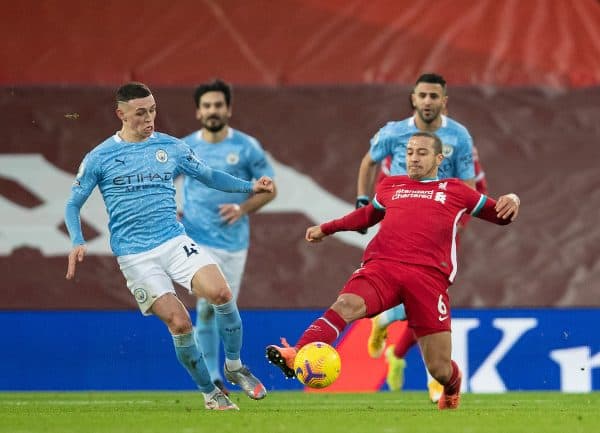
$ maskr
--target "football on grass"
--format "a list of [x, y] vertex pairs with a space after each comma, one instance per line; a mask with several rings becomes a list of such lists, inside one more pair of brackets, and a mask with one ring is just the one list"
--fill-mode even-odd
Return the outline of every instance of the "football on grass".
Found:
[[338, 378], [341, 368], [341, 361], [338, 352], [331, 345], [321, 342], [313, 342], [304, 346], [297, 352], [294, 363], [294, 369], [297, 379], [303, 384], [312, 388], [324, 388], [332, 384]]

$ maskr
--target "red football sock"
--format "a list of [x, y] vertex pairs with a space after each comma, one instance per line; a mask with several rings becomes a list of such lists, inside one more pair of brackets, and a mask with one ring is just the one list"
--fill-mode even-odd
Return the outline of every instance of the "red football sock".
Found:
[[450, 378], [448, 382], [444, 386], [444, 393], [447, 395], [451, 395], [455, 394], [461, 390], [457, 389], [459, 373], [460, 371], [458, 366], [455, 361], [451, 360], [452, 369], [452, 373]]
[[394, 350], [394, 354], [396, 358], [404, 358], [409, 350], [417, 341], [414, 334], [413, 330], [407, 327], [401, 335], [399, 339], [396, 343]]
[[338, 313], [331, 309], [329, 309], [321, 317], [317, 319], [307, 328], [298, 341], [295, 346], [298, 349], [309, 343], [318, 341], [332, 344], [343, 330], [347, 324]]

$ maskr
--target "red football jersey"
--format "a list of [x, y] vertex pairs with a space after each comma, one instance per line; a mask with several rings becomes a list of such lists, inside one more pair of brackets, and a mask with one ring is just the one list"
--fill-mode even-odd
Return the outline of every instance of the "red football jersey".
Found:
[[381, 221], [381, 226], [377, 234], [368, 245], [363, 256], [363, 263], [373, 259], [388, 260], [424, 266], [435, 269], [442, 273], [452, 282], [456, 274], [457, 265], [456, 239], [458, 222], [463, 214], [467, 213], [498, 224], [508, 224], [510, 220], [497, 219], [494, 200], [474, 190], [459, 180], [454, 178], [439, 180], [417, 181], [405, 176], [389, 176], [379, 184], [372, 204], [358, 209], [344, 217], [321, 225], [323, 232], [329, 234], [343, 230], [355, 230], [369, 226]]

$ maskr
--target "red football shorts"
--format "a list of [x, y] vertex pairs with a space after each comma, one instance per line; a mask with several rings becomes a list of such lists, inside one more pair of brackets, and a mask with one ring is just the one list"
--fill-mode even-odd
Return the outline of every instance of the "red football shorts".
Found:
[[340, 293], [351, 293], [359, 296], [364, 299], [367, 310], [367, 317], [372, 317], [399, 304], [404, 303], [409, 327], [413, 329], [417, 337], [451, 330], [451, 317], [449, 297], [447, 290], [449, 283], [443, 275], [434, 270], [421, 266], [378, 260], [371, 260], [352, 274]]

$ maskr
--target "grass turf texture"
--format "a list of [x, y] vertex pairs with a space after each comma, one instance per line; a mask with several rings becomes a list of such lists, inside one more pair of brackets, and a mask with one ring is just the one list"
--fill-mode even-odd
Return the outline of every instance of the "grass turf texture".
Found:
[[248, 432], [267, 433], [323, 432], [327, 433], [382, 432], [479, 432], [566, 432], [571, 433], [596, 431], [600, 409], [600, 393], [580, 394], [540, 393], [536, 392], [495, 394], [464, 394], [460, 409], [453, 411], [438, 411], [436, 406], [430, 403], [425, 392], [341, 394], [310, 394], [299, 392], [272, 392], [262, 401], [253, 401], [239, 393], [233, 393], [233, 400], [240, 406], [240, 411], [205, 411], [201, 394], [190, 392], [76, 392], [28, 393], [7, 392], [0, 394], [0, 431], [13, 433], [60, 432], [111, 433], [115, 432], [138, 433], [154, 432], [185, 433], [191, 432], [234, 433]]

